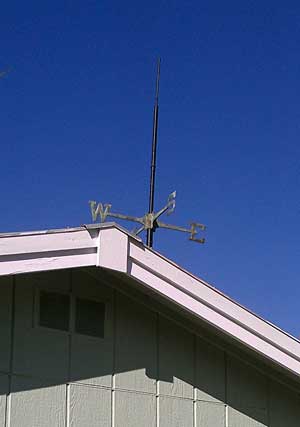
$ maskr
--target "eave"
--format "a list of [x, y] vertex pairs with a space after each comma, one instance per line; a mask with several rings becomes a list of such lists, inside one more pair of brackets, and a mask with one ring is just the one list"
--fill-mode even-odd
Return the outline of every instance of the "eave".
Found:
[[133, 236], [125, 230], [113, 223], [100, 224], [74, 228], [21, 233], [0, 234], [0, 275], [11, 275], [42, 271], [93, 266], [105, 268], [125, 275], [138, 283], [142, 287], [148, 288], [181, 309], [186, 311], [195, 318], [203, 321], [257, 353], [300, 379], [300, 342], [274, 325], [264, 320], [229, 298], [202, 280], [194, 276], [158, 253], [144, 246], [141, 240]]

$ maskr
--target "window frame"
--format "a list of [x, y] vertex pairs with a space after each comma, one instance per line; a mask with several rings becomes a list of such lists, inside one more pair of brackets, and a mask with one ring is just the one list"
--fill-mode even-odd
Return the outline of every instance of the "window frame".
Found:
[[[56, 332], [62, 334], [70, 334], [70, 324], [71, 326], [70, 320], [72, 308], [72, 304], [70, 296], [70, 293], [67, 291], [49, 288], [39, 287], [38, 286], [35, 290], [34, 299], [35, 299], [34, 304], [34, 319], [33, 326], [37, 329], [48, 331]], [[41, 293], [45, 292], [58, 294], [66, 296], [68, 296], [70, 305], [69, 306], [70, 310], [69, 311], [69, 316], [68, 329], [66, 330], [44, 326], [40, 324], [40, 311]]]
[[[71, 312], [72, 322], [72, 333], [80, 337], [84, 337], [86, 338], [100, 340], [104, 340], [108, 333], [108, 308], [110, 301], [105, 298], [97, 297], [90, 295], [82, 295], [78, 292], [74, 293], [72, 291], [71, 299], [72, 297], [72, 308]], [[75, 328], [76, 314], [76, 298], [83, 299], [88, 300], [86, 301], [98, 302], [104, 304], [104, 318], [103, 337], [97, 337], [94, 335], [81, 334], [80, 332], [76, 332]]]
[[[44, 331], [48, 331], [55, 332], [60, 334], [69, 335], [75, 335], [80, 337], [84, 337], [93, 340], [103, 340], [107, 337], [108, 321], [108, 314], [109, 310], [108, 308], [110, 301], [106, 298], [97, 297], [90, 295], [83, 295], [77, 292], [75, 294], [74, 292], [50, 287], [51, 286], [43, 287], [36, 286], [34, 291], [33, 312], [33, 328], [38, 329]], [[56, 293], [56, 294], [67, 295], [69, 298], [70, 303], [69, 318], [69, 325], [68, 330], [59, 329], [47, 327], [40, 324], [40, 312], [41, 292]], [[100, 303], [104, 304], [104, 318], [103, 337], [92, 335], [84, 334], [77, 332], [75, 328], [76, 320], [76, 299], [81, 299], [93, 302]]]

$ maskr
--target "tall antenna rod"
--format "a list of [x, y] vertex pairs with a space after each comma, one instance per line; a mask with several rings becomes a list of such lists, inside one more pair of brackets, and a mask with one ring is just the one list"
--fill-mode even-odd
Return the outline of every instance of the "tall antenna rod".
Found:
[[[150, 182], [149, 205], [149, 214], [152, 214], [154, 211], [154, 195], [155, 185], [156, 163], [157, 141], [158, 119], [158, 113], [159, 107], [158, 102], [159, 92], [160, 70], [160, 65], [161, 61], [158, 57], [157, 66], [156, 89], [154, 108], [153, 113], [153, 121], [152, 144], [152, 148], [151, 169]], [[153, 237], [154, 229], [150, 227], [147, 231], [147, 240], [146, 242], [148, 247], [152, 248], [153, 244]]]
[[101, 223], [105, 222], [107, 217], [110, 217], [134, 222], [140, 225], [132, 231], [133, 235], [137, 236], [145, 230], [147, 233], [146, 245], [151, 248], [153, 247], [153, 233], [158, 228], [163, 228], [187, 233], [190, 235], [189, 240], [200, 243], [204, 243], [205, 239], [196, 237], [200, 230], [205, 230], [205, 225], [196, 222], [190, 223], [190, 228], [168, 224], [159, 221], [159, 218], [165, 213], [168, 215], [174, 211], [176, 202], [176, 191], [174, 191], [170, 194], [164, 207], [154, 213], [154, 197], [155, 183], [156, 161], [157, 142], [158, 120], [158, 100], [159, 94], [160, 66], [161, 61], [158, 57], [157, 66], [156, 87], [154, 108], [153, 115], [152, 151], [150, 184], [149, 205], [149, 211], [142, 217], [131, 216], [118, 213], [111, 211], [112, 205], [107, 203], [104, 204], [98, 203], [94, 200], [89, 201], [93, 222], [97, 221], [98, 216]]

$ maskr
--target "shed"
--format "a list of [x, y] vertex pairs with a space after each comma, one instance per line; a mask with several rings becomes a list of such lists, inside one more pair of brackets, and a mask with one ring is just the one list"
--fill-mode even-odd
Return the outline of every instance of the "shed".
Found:
[[203, 281], [144, 245], [141, 241], [114, 223], [73, 228], [0, 235], [0, 426], [11, 427], [209, 427], [300, 427], [300, 342], [277, 327], [262, 319]]

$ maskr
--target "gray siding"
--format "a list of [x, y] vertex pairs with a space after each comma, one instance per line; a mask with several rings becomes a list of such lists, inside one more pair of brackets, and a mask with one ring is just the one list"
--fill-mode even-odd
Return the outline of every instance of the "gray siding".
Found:
[[66, 385], [61, 385], [49, 386], [45, 387], [43, 379], [37, 380], [13, 375], [11, 387], [11, 395], [9, 413], [9, 425], [21, 427], [45, 427], [54, 426], [61, 427], [65, 426], [66, 416]]
[[[242, 360], [238, 351], [215, 345], [214, 337], [202, 338], [180, 324], [179, 318], [170, 319], [167, 311], [152, 309], [158, 305], [151, 304], [151, 299], [141, 296], [140, 302], [131, 298], [131, 289], [124, 284], [120, 285], [115, 279], [109, 284], [96, 279], [83, 270], [76, 270], [17, 276], [0, 279], [0, 427], [142, 427], [300, 427], [300, 406], [299, 393], [276, 380], [276, 372], [263, 373], [249, 360]], [[106, 303], [105, 334], [104, 339], [37, 327], [36, 319], [37, 293], [39, 289], [53, 289]]]
[[9, 377], [6, 375], [0, 375], [0, 425], [3, 426], [5, 425], [6, 418], [7, 398], [9, 391]]
[[156, 315], [152, 312], [144, 307], [132, 303], [132, 300], [121, 294], [116, 294], [116, 301], [115, 348], [115, 387], [119, 389], [130, 390], [155, 394], [156, 388], [157, 359], [156, 355], [157, 351], [156, 328]]
[[1, 338], [0, 343], [0, 371], [8, 372], [10, 368], [10, 356], [11, 346], [12, 306], [12, 293], [13, 285], [12, 287], [13, 279], [10, 277], [5, 277], [0, 280], [1, 287], [0, 288], [0, 334]]
[[158, 328], [159, 352], [159, 390], [162, 395], [184, 398], [193, 399], [193, 376], [194, 368], [193, 335], [187, 331], [168, 320], [160, 316]]
[[83, 296], [87, 298], [103, 301], [106, 303], [105, 339], [96, 339], [92, 337], [76, 334], [72, 334], [69, 338], [70, 352], [68, 352], [70, 359], [70, 380], [88, 384], [111, 387], [112, 382], [113, 362], [114, 358], [113, 353], [114, 340], [113, 325], [114, 320], [113, 307], [113, 290], [106, 286], [100, 286], [93, 278], [79, 270], [73, 272], [70, 278], [73, 296]]
[[97, 387], [91, 387], [79, 384], [71, 384], [68, 389], [68, 393], [70, 393], [68, 401], [70, 414], [69, 423], [70, 427], [95, 426], [111, 427], [111, 391], [108, 389]]
[[156, 426], [156, 401], [155, 396], [147, 393], [144, 394], [135, 392], [123, 391], [117, 389], [114, 393], [114, 414], [113, 412], [114, 420], [114, 427], [122, 427], [126, 426], [135, 427], [145, 426], [154, 427]]

